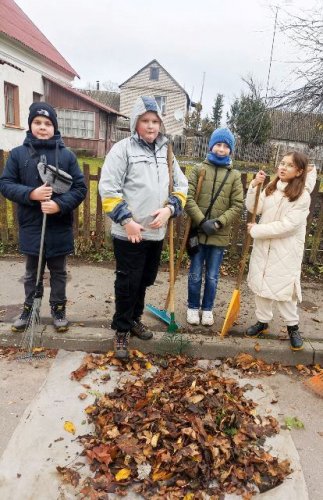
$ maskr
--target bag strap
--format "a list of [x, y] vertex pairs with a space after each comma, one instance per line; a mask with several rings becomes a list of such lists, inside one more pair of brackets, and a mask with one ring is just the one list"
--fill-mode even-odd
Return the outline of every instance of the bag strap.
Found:
[[227, 170], [225, 175], [218, 189], [215, 194], [211, 200], [210, 204], [208, 208], [205, 213], [205, 219], [209, 216], [212, 208], [224, 185], [227, 179], [230, 172], [230, 170]]

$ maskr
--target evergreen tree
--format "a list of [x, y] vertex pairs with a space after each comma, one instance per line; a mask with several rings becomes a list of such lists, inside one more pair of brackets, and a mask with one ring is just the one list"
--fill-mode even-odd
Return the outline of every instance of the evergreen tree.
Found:
[[214, 128], [219, 128], [221, 125], [222, 116], [224, 101], [223, 103], [223, 98], [224, 98], [223, 94], [218, 93], [216, 98], [214, 102], [214, 106], [212, 108], [212, 115], [211, 119], [214, 125]]

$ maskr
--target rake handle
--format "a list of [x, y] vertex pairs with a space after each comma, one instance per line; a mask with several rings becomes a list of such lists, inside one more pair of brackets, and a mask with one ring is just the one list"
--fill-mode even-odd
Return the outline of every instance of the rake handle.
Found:
[[40, 245], [38, 262], [36, 279], [35, 292], [35, 298], [37, 298], [41, 297], [40, 283], [41, 283], [43, 267], [44, 249], [45, 236], [47, 219], [47, 214], [44, 213], [43, 215], [40, 241]]
[[[177, 258], [175, 267], [174, 272], [174, 282], [176, 281], [181, 264], [186, 245], [188, 238], [191, 226], [191, 218], [188, 218], [187, 221], [182, 242], [180, 248], [179, 254]], [[198, 201], [202, 186], [206, 173], [206, 169], [202, 168], [199, 175], [198, 182], [194, 199], [196, 203]], [[167, 311], [170, 301], [170, 289], [169, 287], [167, 298], [166, 299], [165, 308]]]
[[[170, 218], [169, 221], [169, 298], [170, 312], [174, 314], [175, 307], [174, 284], [174, 229], [173, 218]], [[173, 157], [172, 146], [169, 141], [167, 152], [167, 161], [169, 173], [169, 191], [172, 195], [173, 187]]]
[[[245, 268], [251, 242], [252, 238], [249, 232], [247, 232], [242, 257], [240, 263], [240, 268], [237, 280], [236, 289], [239, 289], [241, 285]], [[260, 194], [261, 188], [261, 184], [258, 184], [256, 193], [255, 202], [252, 214], [251, 223], [255, 223]]]

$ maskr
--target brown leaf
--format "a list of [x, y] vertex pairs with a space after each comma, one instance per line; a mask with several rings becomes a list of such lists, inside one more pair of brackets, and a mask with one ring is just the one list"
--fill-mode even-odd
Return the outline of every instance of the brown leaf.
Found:
[[75, 487], [78, 486], [80, 478], [80, 474], [76, 471], [70, 468], [57, 466], [56, 469], [63, 477], [63, 481], [71, 484]]

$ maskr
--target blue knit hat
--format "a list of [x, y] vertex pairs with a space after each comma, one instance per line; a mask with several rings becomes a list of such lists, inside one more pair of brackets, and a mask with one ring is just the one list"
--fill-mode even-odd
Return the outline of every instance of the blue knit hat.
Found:
[[234, 150], [235, 144], [235, 140], [234, 136], [231, 131], [227, 128], [218, 128], [213, 132], [209, 141], [209, 150], [212, 151], [213, 146], [218, 143], [223, 143], [227, 144], [230, 149], [230, 154], [232, 154]]

